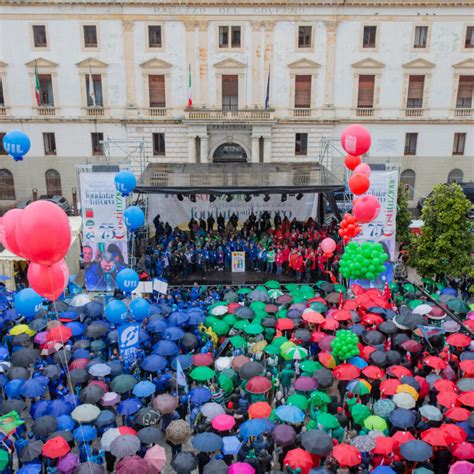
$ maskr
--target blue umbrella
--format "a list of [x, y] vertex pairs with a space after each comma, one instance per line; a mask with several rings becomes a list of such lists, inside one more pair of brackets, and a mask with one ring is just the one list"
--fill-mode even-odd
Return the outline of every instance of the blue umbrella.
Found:
[[0, 360], [5, 360], [9, 358], [10, 357], [10, 353], [7, 347], [0, 346]]
[[431, 446], [425, 442], [420, 440], [413, 440], [402, 444], [400, 447], [400, 453], [403, 457], [409, 461], [418, 462], [422, 462], [428, 460], [433, 455], [433, 451]]
[[152, 354], [143, 359], [141, 366], [144, 370], [151, 372], [156, 372], [164, 370], [167, 367], [168, 363], [166, 359], [162, 355]]
[[3, 374], [0, 374], [0, 387], [4, 387], [5, 385], [8, 381], [8, 377]]
[[149, 314], [150, 316], [155, 315], [162, 315], [163, 313], [162, 309], [158, 306], [155, 304], [151, 304], [149, 308]]
[[199, 386], [197, 387], [192, 389], [189, 393], [189, 398], [192, 403], [199, 405], [207, 402], [212, 399], [212, 394], [210, 390], [205, 387]]
[[72, 330], [72, 335], [75, 337], [80, 336], [84, 333], [85, 329], [85, 325], [81, 323], [77, 322], [69, 322], [71, 323], [66, 323], [65, 326]]
[[90, 358], [90, 353], [87, 349], [81, 348], [83, 349], [78, 349], [73, 352], [72, 355], [72, 360], [83, 358]]
[[179, 360], [182, 369], [185, 370], [192, 366], [192, 355], [188, 354], [181, 354], [183, 355], [179, 355], [172, 360], [170, 365], [173, 370], [177, 370], [177, 361]]
[[20, 468], [17, 472], [17, 474], [40, 474], [42, 470], [42, 464], [38, 464], [34, 463], [36, 464], [26, 464]]
[[146, 397], [150, 396], [154, 394], [156, 390], [156, 388], [155, 384], [149, 381], [142, 381], [135, 385], [132, 392], [136, 397]]
[[416, 417], [415, 413], [407, 409], [401, 408], [397, 408], [390, 414], [389, 419], [390, 423], [394, 426], [399, 428], [406, 429], [415, 425]]
[[153, 348], [154, 353], [166, 357], [176, 355], [179, 351], [178, 347], [174, 342], [166, 340], [160, 340]]
[[181, 339], [184, 335], [184, 331], [180, 328], [176, 326], [169, 326], [171, 327], [167, 327], [163, 334], [163, 339], [169, 340], [172, 341], [177, 341]]
[[447, 287], [441, 290], [441, 295], [446, 295], [457, 296], [457, 290], [456, 290], [453, 288]]
[[19, 379], [14, 379], [5, 384], [4, 389], [5, 394], [8, 398], [17, 399], [21, 398], [20, 389], [21, 385], [25, 382], [23, 380]]
[[46, 390], [46, 386], [38, 381], [38, 377], [34, 379], [31, 379], [24, 381], [19, 389], [19, 393], [24, 397], [33, 398], [40, 397], [44, 394]]
[[79, 317], [79, 313], [78, 313], [75, 311], [65, 311], [60, 313], [60, 318], [63, 319], [73, 321], [77, 320]]
[[221, 437], [214, 433], [208, 432], [203, 432], [205, 433], [200, 433], [194, 436], [192, 440], [192, 446], [197, 450], [201, 452], [205, 452], [209, 453], [220, 450], [222, 448], [223, 442]]
[[168, 325], [173, 326], [180, 326], [186, 324], [189, 319], [189, 315], [186, 313], [178, 311], [174, 311], [176, 312], [171, 313], [167, 319]]
[[95, 302], [94, 301], [86, 304], [82, 309], [82, 310], [89, 318], [94, 319], [101, 317], [103, 310], [103, 306], [101, 303]]
[[354, 324], [349, 327], [349, 330], [360, 337], [361, 336], [365, 334], [366, 330], [366, 329], [363, 325], [359, 324]]
[[95, 427], [91, 425], [82, 425], [75, 429], [74, 429], [73, 433], [74, 439], [80, 442], [81, 443], [90, 442], [97, 438], [97, 432]]
[[390, 466], [377, 466], [376, 468], [369, 472], [372, 474], [396, 474], [396, 470], [395, 472]]
[[94, 423], [96, 427], [100, 428], [109, 425], [114, 425], [116, 422], [116, 414], [109, 410], [102, 410], [97, 418]]
[[240, 451], [242, 444], [242, 443], [237, 436], [227, 436], [222, 438], [223, 444], [222, 453], [225, 455], [236, 455]]
[[148, 332], [143, 328], [140, 328], [139, 331], [139, 342], [142, 344], [149, 341], [150, 340], [150, 336]]
[[143, 405], [139, 399], [135, 398], [129, 398], [120, 403], [117, 408], [118, 413], [124, 416], [129, 415], [133, 415], [133, 414], [138, 412], [143, 406]]
[[160, 314], [167, 316], [172, 312], [172, 307], [169, 305], [165, 303], [161, 303], [158, 307], [160, 311]]
[[3, 316], [3, 319], [6, 321], [16, 321], [16, 320], [18, 317], [16, 310], [12, 309], [8, 309]]
[[10, 279], [11, 278], [5, 275], [0, 275], [0, 281], [6, 281]]
[[203, 311], [200, 309], [196, 308], [188, 311], [188, 314], [189, 318], [187, 322], [187, 325], [192, 326], [197, 326], [202, 323], [204, 322], [205, 317]]
[[242, 438], [247, 439], [250, 437], [262, 435], [261, 434], [266, 431], [271, 431], [275, 425], [271, 420], [262, 418], [263, 419], [252, 419], [245, 422], [241, 425], [239, 430], [239, 434]]
[[305, 414], [302, 410], [295, 406], [289, 405], [282, 405], [277, 408], [275, 412], [278, 417], [283, 421], [290, 423], [302, 423], [305, 418]]
[[56, 416], [65, 415], [70, 415], [74, 408], [75, 404], [74, 405], [67, 401], [66, 397], [57, 399], [50, 402], [48, 410], [48, 415]]
[[362, 369], [369, 365], [368, 364], [364, 359], [358, 356], [355, 356], [348, 359], [348, 363], [352, 364], [361, 369]]
[[70, 415], [61, 415], [56, 418], [57, 422], [57, 430], [60, 431], [70, 431], [74, 429], [75, 425], [75, 422]]
[[156, 333], [162, 333], [166, 330], [167, 326], [167, 323], [163, 320], [157, 318], [155, 319], [151, 319], [148, 323], [146, 328], [149, 332]]
[[49, 407], [51, 402], [46, 400], [40, 400], [33, 403], [30, 409], [30, 414], [31, 416], [34, 420], [48, 414]]
[[470, 426], [469, 420], [467, 420], [462, 422], [456, 423], [459, 427], [465, 431], [468, 436], [468, 440], [470, 441], [474, 441], [474, 426]]

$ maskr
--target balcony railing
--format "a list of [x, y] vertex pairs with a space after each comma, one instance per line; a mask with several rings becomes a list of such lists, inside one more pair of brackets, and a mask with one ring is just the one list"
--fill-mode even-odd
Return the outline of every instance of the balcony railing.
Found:
[[355, 111], [355, 115], [358, 117], [373, 117], [374, 115], [374, 109], [370, 107], [357, 107]]
[[405, 111], [405, 116], [408, 117], [422, 117], [423, 115], [423, 109], [421, 108], [406, 108]]
[[152, 107], [148, 108], [148, 115], [152, 117], [165, 117], [168, 115], [167, 108], [165, 107]]
[[6, 116], [6, 107], [4, 105], [0, 105], [0, 116]]
[[186, 111], [188, 119], [193, 120], [268, 120], [273, 118], [273, 111], [261, 109], [226, 110], [207, 109], [203, 108], [199, 109], [193, 108]]
[[86, 112], [89, 117], [97, 117], [104, 116], [104, 107], [102, 106], [90, 106], [92, 107], [87, 107]]
[[291, 111], [293, 112], [293, 117], [311, 117], [312, 115], [312, 109], [310, 108], [295, 108]]
[[54, 116], [56, 115], [56, 111], [54, 106], [41, 106], [37, 108], [37, 112], [39, 116]]
[[470, 108], [455, 108], [454, 111], [454, 117], [472, 117], [474, 109]]

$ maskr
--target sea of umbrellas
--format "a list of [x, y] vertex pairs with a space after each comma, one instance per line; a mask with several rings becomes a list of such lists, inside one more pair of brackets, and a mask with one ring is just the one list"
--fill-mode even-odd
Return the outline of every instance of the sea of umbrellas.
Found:
[[[13, 294], [4, 290], [0, 297], [2, 344], [0, 348], [0, 384], [2, 391], [0, 410], [0, 471], [24, 474], [46, 472], [91, 474], [107, 472], [145, 474], [164, 472], [223, 474], [372, 472], [378, 474], [407, 473], [427, 474], [434, 473], [467, 474], [473, 472], [474, 446], [474, 345], [471, 336], [474, 325], [473, 300], [450, 287], [425, 280], [425, 286], [438, 306], [411, 284], [392, 284], [381, 290], [319, 282], [315, 285], [285, 284], [272, 280], [253, 288], [218, 288], [199, 297], [183, 307], [151, 302], [149, 316], [141, 322], [138, 360], [129, 367], [119, 353], [117, 329], [104, 319], [103, 304], [84, 294], [45, 306], [32, 318], [25, 319], [14, 310]], [[332, 343], [340, 330], [349, 330], [358, 337], [357, 355], [338, 360]], [[458, 323], [445, 312], [456, 314]]]

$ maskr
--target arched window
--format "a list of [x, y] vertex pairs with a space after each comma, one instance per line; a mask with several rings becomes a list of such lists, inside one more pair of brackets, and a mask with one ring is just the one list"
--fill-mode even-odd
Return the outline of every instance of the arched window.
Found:
[[243, 162], [247, 161], [247, 156], [246, 152], [243, 147], [238, 144], [234, 143], [224, 143], [217, 148], [214, 153], [213, 158], [213, 162]]
[[45, 174], [46, 186], [46, 192], [48, 196], [60, 195], [61, 196], [62, 194], [60, 173], [56, 170], [52, 169], [48, 169]]
[[414, 199], [414, 193], [416, 177], [416, 173], [412, 170], [410, 169], [406, 169], [408, 170], [404, 170], [401, 174], [400, 180], [404, 187], [407, 193], [409, 201]]
[[459, 169], [454, 169], [449, 172], [447, 180], [447, 183], [450, 184], [454, 182], [457, 183], [461, 183], [463, 180], [463, 171]]
[[14, 179], [12, 174], [9, 170], [5, 169], [0, 169], [0, 200], [15, 200], [16, 198], [15, 192]]

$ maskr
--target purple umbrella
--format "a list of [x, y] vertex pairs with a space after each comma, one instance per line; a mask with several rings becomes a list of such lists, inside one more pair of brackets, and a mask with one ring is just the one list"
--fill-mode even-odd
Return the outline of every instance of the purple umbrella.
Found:
[[335, 336], [331, 335], [328, 335], [321, 339], [318, 344], [321, 350], [325, 351], [330, 352], [332, 351], [332, 347], [331, 344]]
[[72, 472], [79, 463], [79, 461], [78, 457], [74, 454], [70, 452], [63, 457], [58, 460], [57, 464], [57, 468], [58, 472], [68, 474]]
[[45, 344], [47, 341], [48, 336], [48, 332], [46, 331], [42, 332], [40, 332], [36, 334], [34, 338], [34, 342], [39, 345]]
[[299, 376], [295, 381], [293, 385], [295, 389], [295, 390], [300, 391], [307, 392], [315, 390], [317, 387], [317, 382], [314, 378], [306, 376]]
[[296, 433], [293, 427], [283, 424], [275, 426], [272, 432], [272, 437], [275, 443], [280, 446], [284, 447], [292, 445], [296, 439]]

